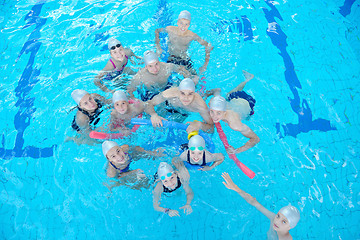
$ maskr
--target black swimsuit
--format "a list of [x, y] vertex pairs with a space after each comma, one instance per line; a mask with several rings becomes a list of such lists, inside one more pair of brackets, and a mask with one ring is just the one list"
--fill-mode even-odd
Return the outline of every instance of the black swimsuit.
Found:
[[190, 151], [188, 151], [187, 156], [187, 162], [191, 165], [199, 165], [203, 167], [203, 166], [207, 166], [206, 163], [207, 165], [205, 157], [205, 153], [204, 151], [202, 162], [201, 164], [195, 164], [191, 163], [190, 158]]
[[[87, 111], [84, 110], [79, 107], [77, 107], [79, 111], [86, 115], [89, 119], [89, 125], [93, 125], [92, 128], [93, 128], [97, 125], [100, 120], [99, 116], [103, 111], [102, 106], [103, 106], [99, 100], [95, 99], [96, 103], [97, 103], [98, 107], [94, 113], [95, 114], [90, 115]], [[72, 128], [76, 131], [81, 131], [80, 127], [77, 125], [76, 120], [76, 116], [75, 116], [72, 123]]]

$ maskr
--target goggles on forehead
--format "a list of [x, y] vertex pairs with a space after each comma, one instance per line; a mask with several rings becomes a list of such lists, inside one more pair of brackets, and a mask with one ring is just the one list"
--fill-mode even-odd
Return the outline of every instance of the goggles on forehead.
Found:
[[120, 48], [121, 46], [121, 44], [117, 44], [116, 46], [113, 46], [109, 49], [114, 50], [116, 49], [114, 48]]
[[200, 151], [204, 150], [205, 148], [201, 146], [199, 147], [192, 147], [188, 148], [192, 151], [195, 151], [196, 149]]
[[161, 176], [160, 178], [161, 180], [165, 180], [167, 178], [172, 176], [173, 172], [171, 172], [167, 173], [165, 176]]

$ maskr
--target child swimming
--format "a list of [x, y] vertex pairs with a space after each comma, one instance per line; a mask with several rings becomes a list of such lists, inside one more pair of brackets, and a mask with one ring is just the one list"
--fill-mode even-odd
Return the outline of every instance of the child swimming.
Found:
[[129, 104], [129, 100], [124, 91], [118, 90], [113, 94], [112, 101], [114, 105], [114, 108], [111, 113], [110, 127], [110, 131], [119, 131], [125, 134], [125, 136], [131, 134], [130, 129], [126, 126], [129, 126], [132, 118], [136, 117], [140, 115], [144, 112], [145, 106], [142, 101], [137, 99], [133, 100], [134, 104]]
[[[185, 151], [178, 157], [173, 158], [173, 165], [175, 161], [179, 161], [179, 160], [191, 165], [200, 166], [199, 170], [204, 171], [208, 171], [212, 169], [221, 164], [224, 160], [224, 155], [221, 153], [211, 153], [205, 149], [205, 141], [200, 135], [196, 135], [191, 137], [188, 143], [188, 147], [189, 149]], [[213, 164], [210, 166], [211, 162]]]
[[210, 57], [210, 53], [213, 48], [210, 43], [207, 42], [201, 38], [196, 34], [188, 29], [190, 25], [191, 19], [191, 13], [185, 10], [180, 12], [177, 23], [178, 26], [168, 26], [165, 28], [160, 28], [155, 30], [155, 41], [158, 54], [161, 55], [162, 51], [160, 44], [159, 32], [166, 32], [168, 35], [168, 50], [170, 55], [167, 62], [185, 66], [192, 74], [196, 74], [196, 72], [193, 68], [193, 65], [187, 53], [189, 47], [192, 41], [196, 41], [205, 47], [205, 62], [199, 70], [199, 74], [202, 74], [206, 69], [208, 65]]
[[104, 155], [108, 161], [107, 167], [106, 174], [109, 178], [116, 178], [120, 179], [126, 177], [128, 177], [124, 180], [133, 182], [140, 181], [140, 186], [145, 187], [148, 185], [148, 179], [145, 175], [141, 169], [130, 170], [130, 164], [134, 161], [136, 161], [142, 158], [155, 157], [163, 156], [163, 149], [159, 148], [153, 151], [146, 150], [141, 147], [137, 146], [131, 146], [126, 144], [119, 146], [116, 142], [112, 141], [104, 141], [102, 145], [102, 151]]
[[[157, 54], [152, 51], [146, 51], [144, 54], [145, 67], [139, 70], [139, 72], [131, 79], [130, 83], [127, 88], [127, 91], [132, 99], [134, 96], [134, 91], [139, 87], [144, 86], [145, 92], [142, 97], [142, 100], [145, 101], [152, 99], [154, 96], [168, 88], [172, 86], [168, 81], [169, 78], [174, 72], [180, 74], [185, 77], [192, 76], [184, 67], [177, 65], [169, 63], [164, 63], [159, 61]], [[198, 81], [198, 78], [194, 78], [195, 81]]]
[[[227, 154], [235, 154], [243, 152], [255, 146], [260, 140], [258, 136], [246, 125], [241, 121], [246, 117], [250, 115], [252, 110], [249, 103], [247, 99], [241, 98], [236, 97], [240, 95], [243, 96], [242, 91], [243, 86], [245, 86], [244, 82], [232, 91], [229, 96], [234, 95], [234, 99], [230, 99], [230, 103], [228, 106], [226, 99], [220, 96], [216, 96], [210, 100], [210, 115], [214, 123], [220, 122], [221, 120], [229, 124], [230, 128], [241, 133], [241, 134], [249, 139], [246, 144], [236, 149], [231, 145], [227, 150]], [[245, 83], [254, 77], [252, 74], [245, 74], [246, 79]]]
[[153, 206], [156, 211], [162, 212], [166, 214], [171, 217], [180, 216], [178, 211], [173, 209], [168, 208], [160, 207], [160, 200], [162, 193], [169, 193], [173, 192], [182, 187], [186, 194], [186, 204], [179, 209], [183, 209], [185, 214], [187, 215], [192, 213], [192, 209], [191, 205], [190, 205], [193, 199], [194, 195], [192, 190], [189, 185], [190, 176], [188, 171], [185, 167], [182, 162], [176, 162], [174, 166], [178, 169], [174, 170], [171, 165], [165, 162], [161, 162], [158, 168], [156, 176], [157, 176], [156, 185], [153, 192]]
[[133, 64], [134, 62], [132, 58], [141, 59], [140, 57], [136, 56], [132, 50], [128, 48], [124, 48], [120, 42], [120, 41], [114, 38], [110, 38], [108, 42], [108, 50], [109, 48], [111, 58], [110, 58], [105, 66], [94, 79], [94, 84], [98, 87], [105, 92], [110, 92], [111, 90], [103, 83], [102, 79], [106, 74], [115, 75], [110, 78], [114, 78], [124, 73], [125, 74], [134, 75], [135, 73], [131, 68], [127, 66], [129, 59]]
[[190, 78], [185, 78], [180, 82], [179, 87], [173, 87], [164, 91], [156, 96], [151, 100], [147, 102], [147, 111], [151, 116], [151, 122], [154, 127], [162, 126], [162, 120], [167, 120], [158, 115], [155, 111], [154, 107], [164, 102], [180, 112], [182, 111], [191, 112], [195, 112], [199, 113], [204, 120], [204, 122], [197, 121], [191, 122], [186, 131], [189, 133], [195, 131], [201, 130], [206, 131], [213, 132], [213, 123], [209, 114], [209, 110], [205, 102], [198, 93], [195, 92], [195, 83]]
[[270, 220], [270, 228], [267, 233], [267, 240], [289, 240], [293, 239], [289, 232], [289, 230], [295, 227], [300, 219], [300, 214], [297, 208], [291, 205], [281, 208], [277, 214], [270, 211], [263, 206], [253, 197], [249, 194], [240, 189], [237, 185], [234, 184], [228, 173], [224, 172], [222, 176], [225, 181], [223, 183], [227, 188], [236, 192], [245, 200], [251, 205], [253, 206]]

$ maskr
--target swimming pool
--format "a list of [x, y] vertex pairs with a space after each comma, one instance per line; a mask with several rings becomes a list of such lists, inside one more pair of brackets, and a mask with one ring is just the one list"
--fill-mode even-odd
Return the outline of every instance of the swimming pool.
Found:
[[[187, 239], [264, 239], [269, 223], [267, 219], [222, 185], [221, 173], [227, 171], [239, 185], [272, 211], [277, 211], [289, 202], [300, 209], [302, 218], [296, 228], [290, 231], [295, 239], [359, 239], [359, 147], [358, 80], [360, 75], [359, 2], [349, 1], [284, 1], [271, 3], [263, 1], [229, 1], [219, 5], [218, 1], [88, 1], [1, 1], [1, 30], [1, 90], [1, 178], [0, 213], [2, 225], [0, 235], [2, 239]], [[257, 99], [255, 114], [247, 124], [257, 133], [262, 142], [250, 150], [237, 156], [257, 174], [253, 180], [248, 179], [229, 158], [213, 171], [203, 173], [191, 172], [191, 185], [195, 194], [192, 215], [170, 218], [153, 210], [151, 190], [136, 191], [124, 187], [114, 188], [111, 194], [102, 182], [107, 182], [104, 170], [105, 161], [99, 146], [78, 146], [72, 143], [64, 143], [65, 136], [71, 133], [70, 126], [74, 113], [68, 113], [73, 104], [70, 94], [73, 89], [80, 88], [100, 93], [92, 80], [108, 59], [106, 43], [110, 36], [117, 37], [138, 55], [150, 48], [154, 48], [154, 29], [174, 23], [177, 15], [183, 9], [189, 10], [193, 17], [191, 29], [214, 45], [206, 77], [206, 89], [221, 86], [228, 92], [237, 82], [242, 80], [241, 70], [245, 69], [256, 76], [245, 88]], [[137, 161], [135, 166], [143, 168], [147, 176], [154, 173], [160, 161]], [[203, 48], [194, 44], [189, 52], [198, 68], [203, 60]], [[162, 203], [176, 207], [183, 206], [183, 197], [165, 198]], [[155, 142], [168, 141], [165, 132], [152, 132]], [[246, 141], [224, 127], [230, 142]], [[219, 151], [225, 152], [218, 137], [216, 133], [212, 137]], [[141, 140], [137, 136], [132, 141], [145, 144], [151, 139]], [[151, 128], [140, 130], [139, 135], [144, 136]]]

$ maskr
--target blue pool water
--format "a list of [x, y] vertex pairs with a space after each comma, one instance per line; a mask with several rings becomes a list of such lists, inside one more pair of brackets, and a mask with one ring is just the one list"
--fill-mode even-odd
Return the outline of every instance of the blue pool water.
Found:
[[[359, 191], [359, 107], [360, 45], [359, 32], [360, 2], [351, 0], [309, 1], [225, 1], [135, 1], [5, 1], [0, 1], [0, 48], [3, 53], [0, 57], [1, 89], [0, 198], [0, 239], [256, 239], [264, 239], [270, 222], [242, 199], [222, 185], [221, 173], [227, 171], [241, 188], [257, 198], [260, 203], [275, 212], [290, 202], [299, 208], [302, 218], [296, 228], [290, 231], [295, 239], [359, 239], [360, 200]], [[111, 193], [102, 183], [111, 183], [105, 176], [105, 162], [100, 145], [88, 146], [64, 142], [65, 136], [73, 134], [70, 125], [75, 112], [69, 112], [74, 105], [70, 95], [73, 89], [82, 88], [92, 92], [101, 93], [92, 80], [108, 59], [107, 40], [114, 35], [138, 55], [149, 49], [154, 49], [154, 32], [156, 28], [174, 24], [178, 14], [183, 9], [189, 10], [194, 17], [190, 28], [214, 46], [203, 86], [207, 89], [222, 86], [223, 91], [229, 91], [242, 80], [241, 70], [245, 69], [256, 76], [246, 85], [246, 91], [256, 98], [255, 115], [247, 123], [262, 140], [254, 148], [238, 155], [239, 159], [257, 174], [252, 180], [244, 175], [229, 158], [211, 172], [191, 172], [191, 186], [195, 193], [192, 215], [170, 218], [153, 210], [151, 188], [139, 191], [124, 187], [114, 188]], [[165, 146], [169, 155], [175, 153], [174, 138], [179, 139], [183, 132], [157, 131], [144, 125], [129, 142], [150, 147]], [[169, 157], [155, 160], [146, 159], [136, 162], [134, 167], [142, 168], [149, 177], [155, 172], [160, 160], [169, 161]], [[205, 50], [198, 44], [193, 44], [189, 50], [196, 67], [201, 67]], [[182, 207], [185, 196], [180, 192], [178, 196], [163, 199], [162, 204], [174, 208]], [[247, 140], [223, 126], [231, 144], [239, 146]], [[216, 133], [212, 137], [217, 150], [226, 154], [218, 137]]]

